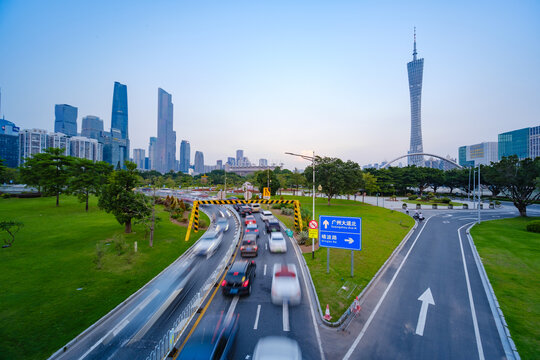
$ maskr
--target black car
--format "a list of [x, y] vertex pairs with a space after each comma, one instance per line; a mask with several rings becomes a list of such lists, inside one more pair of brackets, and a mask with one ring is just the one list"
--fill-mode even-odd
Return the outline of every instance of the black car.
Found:
[[249, 214], [250, 215], [252, 214], [252, 210], [251, 207], [247, 206], [241, 206], [239, 211], [240, 215], [244, 217], [245, 216]]
[[234, 204], [233, 205], [234, 211], [235, 209], [238, 213], [240, 210], [240, 209], [243, 205], [244, 204], [236, 203]]
[[232, 265], [228, 271], [221, 285], [222, 290], [224, 295], [232, 295], [251, 294], [252, 284], [253, 280], [256, 275], [256, 265], [254, 261], [240, 260], [236, 260]]
[[281, 230], [280, 225], [278, 220], [274, 218], [272, 218], [265, 222], [266, 230], [267, 233], [276, 232], [282, 231]]

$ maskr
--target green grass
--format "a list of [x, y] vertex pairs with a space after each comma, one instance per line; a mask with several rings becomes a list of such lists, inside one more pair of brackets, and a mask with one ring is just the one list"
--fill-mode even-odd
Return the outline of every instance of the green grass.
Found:
[[[355, 217], [362, 217], [362, 251], [354, 251], [354, 277], [351, 278], [351, 250], [330, 249], [330, 273], [326, 274], [327, 260], [327, 248], [321, 248], [315, 251], [315, 258], [313, 261], [311, 252], [303, 254], [309, 268], [323, 312], [329, 303], [334, 322], [346, 311], [354, 299], [368, 283], [408, 232], [414, 224], [413, 219], [403, 213], [348, 200], [332, 200], [331, 205], [327, 206], [327, 199], [316, 199], [316, 218], [320, 215], [329, 215]], [[293, 199], [300, 200], [302, 206], [312, 211], [312, 199], [308, 197], [302, 197], [284, 196], [284, 199]], [[339, 291], [346, 282], [357, 286], [349, 297], [347, 292]], [[292, 217], [277, 215], [290, 229], [294, 226]], [[279, 209], [273, 211], [279, 214]]]
[[520, 218], [504, 219], [485, 222], [473, 227], [471, 232], [489, 278], [503, 312], [511, 334], [521, 358], [526, 359], [538, 358], [540, 345], [540, 234], [528, 232], [526, 230], [526, 223], [540, 218]]
[[[168, 219], [168, 214], [161, 210], [157, 212], [162, 219], [155, 232], [154, 247], [150, 249], [142, 227], [135, 224], [132, 234], [124, 234], [127, 251], [119, 256], [115, 250], [114, 236], [123, 234], [124, 227], [119, 224], [113, 216], [97, 209], [97, 199], [91, 199], [89, 213], [84, 212], [84, 205], [74, 198], [61, 196], [60, 207], [55, 208], [55, 198], [19, 199], [0, 199], [0, 219], [11, 219], [23, 222], [24, 226], [16, 236], [16, 240], [11, 248], [0, 249], [0, 271], [2, 278], [0, 289], [0, 358], [11, 359], [42, 359], [49, 356], [108, 312], [160, 272], [189, 247], [202, 233], [192, 234], [189, 243], [184, 241], [186, 228], [172, 224]], [[105, 250], [101, 269], [97, 269], [95, 262], [97, 243], [102, 245]], [[135, 254], [131, 251], [134, 241], [138, 241], [138, 250]], [[208, 217], [201, 212], [201, 217], [209, 223]]]

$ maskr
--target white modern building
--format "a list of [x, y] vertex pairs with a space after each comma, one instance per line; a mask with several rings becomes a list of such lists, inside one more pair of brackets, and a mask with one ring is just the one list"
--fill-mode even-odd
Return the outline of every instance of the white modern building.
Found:
[[498, 142], [484, 142], [477, 144], [459, 147], [459, 164], [462, 166], [472, 166], [485, 165], [489, 165], [493, 162], [499, 162], [498, 153]]
[[136, 167], [140, 170], [144, 170], [145, 168], [145, 149], [133, 149], [133, 162], [138, 166]]
[[99, 161], [103, 161], [103, 144], [99, 143], [98, 140], [80, 136], [70, 137], [70, 155], [76, 157], [91, 160], [95, 162]]

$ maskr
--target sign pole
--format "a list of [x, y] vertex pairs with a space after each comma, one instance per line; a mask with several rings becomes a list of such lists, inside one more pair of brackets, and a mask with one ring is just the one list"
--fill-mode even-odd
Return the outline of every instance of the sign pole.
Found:
[[354, 250], [351, 250], [351, 277], [354, 277], [354, 267], [353, 269], [354, 263], [353, 265], [354, 259]]
[[329, 274], [329, 270], [330, 254], [328, 246], [327, 249], [327, 272], [326, 270], [327, 274]]

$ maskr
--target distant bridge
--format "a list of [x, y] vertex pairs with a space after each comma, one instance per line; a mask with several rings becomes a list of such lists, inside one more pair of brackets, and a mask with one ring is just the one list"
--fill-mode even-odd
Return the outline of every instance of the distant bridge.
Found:
[[394, 159], [383, 166], [380, 168], [386, 168], [391, 164], [396, 161], [403, 158], [413, 156], [419, 156], [417, 155], [424, 156], [428, 156], [437, 158], [452, 164], [461, 169], [463, 167], [453, 161], [434, 154], [425, 153], [421, 152], [423, 153], [412, 153], [401, 156]]

